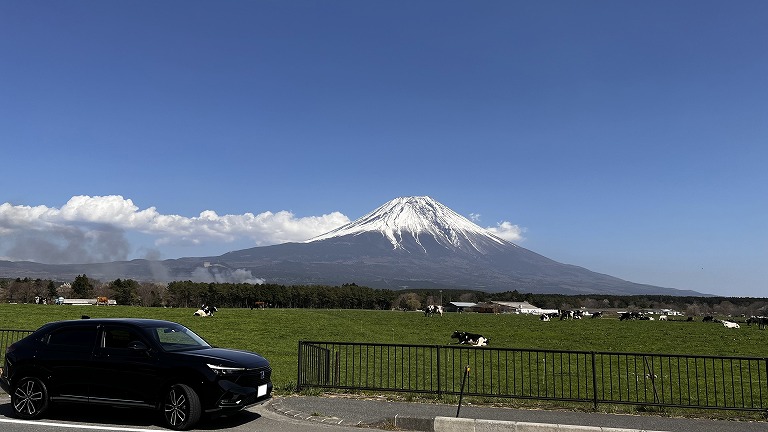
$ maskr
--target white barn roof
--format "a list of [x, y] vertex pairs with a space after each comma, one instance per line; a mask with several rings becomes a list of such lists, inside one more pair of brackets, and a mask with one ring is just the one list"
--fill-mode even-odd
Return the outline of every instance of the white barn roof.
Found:
[[493, 303], [503, 306], [515, 309], [538, 309], [538, 307], [531, 304], [527, 302], [521, 302], [499, 301], [494, 301]]
[[455, 307], [464, 308], [472, 307], [476, 305], [476, 303], [470, 302], [451, 302], [448, 304], [455, 306]]

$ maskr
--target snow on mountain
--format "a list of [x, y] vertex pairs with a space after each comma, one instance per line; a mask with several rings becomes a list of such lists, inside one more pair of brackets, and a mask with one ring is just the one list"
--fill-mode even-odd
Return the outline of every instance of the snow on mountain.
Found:
[[514, 245], [496, 236], [428, 196], [420, 197], [403, 197], [395, 198], [355, 221], [307, 241], [308, 243], [345, 236], [355, 236], [366, 233], [378, 232], [391, 243], [393, 250], [407, 250], [409, 245], [415, 244], [428, 253], [426, 238], [448, 249], [472, 250], [483, 253], [496, 248]]

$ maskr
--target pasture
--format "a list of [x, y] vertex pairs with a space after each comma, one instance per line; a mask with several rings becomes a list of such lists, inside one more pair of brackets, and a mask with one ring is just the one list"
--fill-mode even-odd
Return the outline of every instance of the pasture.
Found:
[[727, 329], [722, 324], [678, 321], [619, 321], [615, 316], [593, 319], [541, 322], [537, 316], [507, 314], [447, 313], [442, 316], [426, 317], [420, 312], [308, 309], [268, 309], [258, 310], [222, 308], [212, 317], [194, 317], [195, 308], [159, 308], [116, 306], [67, 306], [20, 304], [1, 304], [0, 309], [0, 329], [35, 329], [47, 322], [66, 319], [79, 319], [82, 314], [97, 317], [126, 317], [164, 319], [178, 322], [189, 327], [213, 345], [256, 351], [272, 362], [274, 387], [279, 393], [290, 392], [295, 388], [297, 368], [297, 348], [299, 340], [443, 345], [456, 343], [450, 336], [456, 330], [479, 333], [490, 339], [490, 347], [619, 352], [767, 357], [768, 353], [768, 331], [742, 324], [740, 329]]

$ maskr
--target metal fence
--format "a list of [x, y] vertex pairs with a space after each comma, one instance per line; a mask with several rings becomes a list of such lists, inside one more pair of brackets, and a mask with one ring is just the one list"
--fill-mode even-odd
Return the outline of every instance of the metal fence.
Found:
[[434, 394], [439, 395], [459, 395], [466, 368], [471, 369], [462, 394], [469, 396], [566, 401], [590, 403], [596, 410], [599, 404], [620, 404], [753, 411], [766, 411], [768, 407], [768, 359], [760, 358], [541, 350], [459, 346], [380, 344], [300, 341], [298, 347], [298, 370], [297, 389], [316, 388], [384, 391]]
[[0, 368], [2, 368], [4, 364], [6, 350], [8, 346], [32, 333], [34, 330], [18, 330], [0, 329]]

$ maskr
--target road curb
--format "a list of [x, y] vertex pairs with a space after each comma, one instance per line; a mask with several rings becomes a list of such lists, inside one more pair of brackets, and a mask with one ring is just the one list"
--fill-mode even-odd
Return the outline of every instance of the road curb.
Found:
[[570, 425], [523, 422], [476, 419], [443, 417], [435, 417], [432, 429], [426, 429], [432, 432], [663, 432], [661, 431], [647, 431], [643, 430], [605, 427]]
[[279, 400], [280, 399], [272, 398], [267, 405], [268, 409], [289, 417], [296, 418], [303, 420], [320, 422], [321, 423], [341, 425], [359, 426], [359, 423], [353, 423], [337, 417], [329, 416], [314, 415], [304, 412], [285, 408]]
[[392, 420], [391, 424], [398, 430], [420, 431], [429, 432], [435, 432], [434, 425], [435, 418], [431, 417], [424, 418], [410, 417], [403, 417], [396, 415]]

